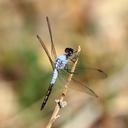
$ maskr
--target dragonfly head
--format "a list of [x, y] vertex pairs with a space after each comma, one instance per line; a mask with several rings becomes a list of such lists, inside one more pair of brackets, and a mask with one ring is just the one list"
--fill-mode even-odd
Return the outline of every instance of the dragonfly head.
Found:
[[74, 49], [70, 48], [66, 48], [65, 51], [66, 55], [69, 57], [73, 55], [74, 51]]

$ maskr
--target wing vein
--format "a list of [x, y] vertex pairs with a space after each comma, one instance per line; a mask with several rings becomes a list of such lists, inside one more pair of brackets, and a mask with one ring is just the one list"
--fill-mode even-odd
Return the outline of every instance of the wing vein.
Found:
[[37, 38], [42, 46], [46, 54], [47, 55], [50, 62], [53, 70], [54, 70], [54, 65], [53, 60], [52, 60], [47, 48], [44, 43], [42, 39], [41, 39], [39, 35], [37, 35]]
[[49, 19], [47, 16], [46, 19], [48, 27], [50, 37], [51, 41], [51, 54], [55, 55], [54, 56], [54, 59], [57, 58], [57, 54], [56, 51], [53, 40], [52, 32]]

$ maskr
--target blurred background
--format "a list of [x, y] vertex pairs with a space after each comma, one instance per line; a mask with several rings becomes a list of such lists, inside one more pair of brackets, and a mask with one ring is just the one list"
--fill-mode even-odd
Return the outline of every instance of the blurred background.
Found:
[[[50, 48], [50, 40], [46, 22], [45, 16], [49, 16], [52, 28], [54, 41], [58, 55], [63, 53], [65, 47], [73, 47], [75, 50], [79, 44], [82, 49], [79, 61], [79, 66], [85, 67], [87, 65], [103, 69], [109, 76], [105, 79], [95, 80], [91, 79], [86, 80], [90, 83], [90, 86], [99, 96], [101, 100], [99, 100], [82, 92], [70, 89], [66, 97], [68, 104], [65, 108], [61, 110], [61, 116], [55, 123], [53, 127], [56, 128], [102, 128], [100, 127], [109, 128], [128, 128], [128, 42], [128, 1], [126, 0], [80, 0], [4, 0], [0, 0], [0, 128], [45, 128], [46, 125], [54, 109], [55, 104], [54, 100], [60, 96], [64, 85], [58, 81], [54, 88], [47, 105], [43, 111], [39, 111], [43, 98], [48, 87], [52, 72], [51, 66], [43, 50], [36, 37], [37, 33], [41, 36], [49, 50]], [[85, 79], [82, 72], [80, 78]]]

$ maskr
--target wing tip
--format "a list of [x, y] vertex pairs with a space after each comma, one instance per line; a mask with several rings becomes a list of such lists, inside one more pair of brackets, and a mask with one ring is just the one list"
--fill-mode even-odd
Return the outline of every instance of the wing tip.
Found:
[[105, 73], [107, 72], [102, 71], [104, 70], [98, 69], [97, 68], [98, 71], [104, 74], [104, 78], [107, 78], [109, 76]]
[[39, 35], [37, 33], [36, 37], [39, 38]]

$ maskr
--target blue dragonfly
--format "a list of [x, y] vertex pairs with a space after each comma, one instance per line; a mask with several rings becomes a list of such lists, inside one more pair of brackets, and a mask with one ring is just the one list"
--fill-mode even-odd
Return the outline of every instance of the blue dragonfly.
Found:
[[[42, 46], [51, 64], [53, 71], [52, 77], [50, 83], [50, 84], [47, 91], [42, 104], [41, 107], [41, 109], [42, 111], [47, 102], [53, 88], [57, 79], [59, 76], [61, 71], [66, 72], [71, 74], [78, 75], [78, 73], [76, 72], [71, 72], [69, 68], [69, 64], [72, 63], [74, 63], [76, 59], [78, 56], [76, 55], [76, 51], [72, 48], [65, 48], [64, 52], [65, 53], [59, 56], [57, 56], [56, 50], [54, 44], [52, 34], [49, 18], [47, 16], [46, 19], [48, 27], [50, 37], [51, 41], [51, 55], [50, 53], [45, 45], [45, 44], [39, 35], [37, 35], [37, 38]], [[90, 88], [88, 86], [86, 83], [87, 82], [81, 82], [80, 80], [73, 78], [72, 77], [72, 81], [73, 81], [78, 84], [77, 89], [79, 90], [83, 90], [81, 91], [85, 90], [85, 92], [92, 96], [97, 97], [99, 96]], [[88, 68], [90, 67], [86, 68], [86, 72], [88, 70], [92, 72], [96, 72], [100, 75], [99, 76], [105, 77], [108, 75], [105, 72], [98, 68]]]

